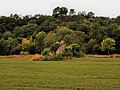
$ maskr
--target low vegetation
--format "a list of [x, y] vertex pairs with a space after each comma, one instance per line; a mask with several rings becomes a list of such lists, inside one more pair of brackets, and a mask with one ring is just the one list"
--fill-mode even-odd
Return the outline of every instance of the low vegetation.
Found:
[[120, 59], [118, 58], [84, 58], [78, 59], [80, 58], [75, 58], [64, 61], [54, 61], [44, 62], [40, 61], [37, 62], [29, 61], [29, 58], [26, 57], [22, 58], [5, 58], [1, 57], [0, 60], [0, 90], [45, 90], [78, 90], [78, 88], [81, 90], [119, 90], [120, 88]]

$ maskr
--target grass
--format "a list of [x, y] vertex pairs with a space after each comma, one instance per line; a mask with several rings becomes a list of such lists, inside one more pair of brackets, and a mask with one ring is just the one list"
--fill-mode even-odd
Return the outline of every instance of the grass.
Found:
[[17, 58], [0, 58], [0, 90], [79, 90], [76, 88], [80, 88], [80, 90], [120, 90], [120, 59], [118, 58], [86, 58], [76, 59], [65, 61], [47, 61], [49, 62], [41, 61], [30, 61], [25, 58], [19, 59], [21, 58], [15, 59]]

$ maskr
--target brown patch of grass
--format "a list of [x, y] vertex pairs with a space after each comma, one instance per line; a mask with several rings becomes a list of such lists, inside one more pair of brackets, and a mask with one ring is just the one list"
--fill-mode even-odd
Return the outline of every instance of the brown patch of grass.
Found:
[[36, 54], [32, 56], [32, 59], [36, 59], [41, 58], [41, 55], [40, 54]]
[[11, 55], [9, 56], [0, 56], [0, 58], [30, 58], [34, 55]]
[[0, 58], [5, 58], [16, 59], [16, 60], [20, 59], [25, 58], [31, 61], [35, 59], [38, 59], [42, 57], [42, 55], [38, 54], [34, 54], [36, 55], [14, 55], [4, 56], [0, 56]]
[[36, 59], [41, 57], [41, 55], [40, 54], [36, 54], [34, 55], [16, 55], [4, 56], [0, 56], [0, 58], [23, 58], [32, 59]]
[[32, 61], [36, 59], [38, 59], [42, 57], [42, 55], [38, 54], [36, 54], [32, 56], [30, 60]]

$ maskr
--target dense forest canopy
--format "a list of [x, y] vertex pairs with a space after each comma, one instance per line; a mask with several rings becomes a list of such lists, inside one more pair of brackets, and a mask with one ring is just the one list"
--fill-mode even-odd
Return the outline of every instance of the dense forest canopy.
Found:
[[11, 14], [10, 16], [1, 16], [0, 19], [0, 55], [8, 55], [19, 54], [22, 52], [27, 52], [31, 54], [40, 53], [44, 51], [44, 50], [52, 47], [53, 48], [52, 46], [56, 47], [56, 42], [59, 42], [63, 40], [67, 46], [69, 46], [75, 44], [79, 45], [79, 50], [87, 54], [111, 54], [116, 53], [120, 54], [120, 16], [113, 18], [97, 16], [92, 12], [85, 13], [87, 12], [83, 11], [81, 12], [77, 12], [73, 9], [68, 10], [68, 8], [64, 7], [56, 7], [53, 11], [53, 15], [51, 16], [47, 15], [43, 15], [37, 14], [33, 16], [29, 15], [25, 16], [22, 17], [16, 14], [15, 15]]

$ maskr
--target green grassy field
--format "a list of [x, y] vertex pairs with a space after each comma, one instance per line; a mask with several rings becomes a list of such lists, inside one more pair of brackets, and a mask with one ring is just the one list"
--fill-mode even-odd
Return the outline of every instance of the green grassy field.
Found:
[[81, 88], [79, 90], [120, 90], [120, 59], [118, 58], [102, 58], [104, 59], [98, 58], [86, 58], [76, 59], [68, 61], [47, 61], [49, 62], [41, 61], [30, 61], [26, 59], [15, 59], [11, 58], [11, 59], [4, 58], [0, 58], [0, 90], [78, 90], [77, 88]]

